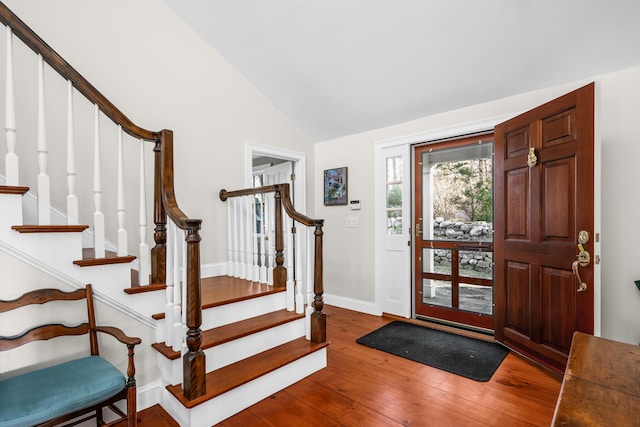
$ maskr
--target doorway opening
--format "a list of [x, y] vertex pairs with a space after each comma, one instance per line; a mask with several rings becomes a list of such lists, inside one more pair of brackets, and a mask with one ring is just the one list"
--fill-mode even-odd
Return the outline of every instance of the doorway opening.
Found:
[[[290, 187], [290, 197], [296, 211], [306, 214], [306, 157], [304, 153], [275, 147], [265, 146], [247, 142], [245, 146], [245, 172], [246, 188], [252, 188], [276, 184], [288, 183]], [[301, 284], [307, 289], [302, 293], [307, 294], [313, 281], [312, 275], [313, 269], [308, 266], [308, 250], [309, 238], [308, 233], [300, 232], [294, 233], [295, 222], [285, 216], [286, 226], [292, 233], [293, 237], [290, 248], [285, 249], [291, 252], [293, 263], [290, 273], [296, 285]], [[257, 218], [256, 231], [259, 242], [264, 225]], [[255, 206], [263, 206], [263, 196], [259, 196]]]
[[414, 216], [415, 220], [414, 239], [414, 294], [415, 316], [489, 331], [493, 329], [493, 133], [488, 133], [414, 147]]

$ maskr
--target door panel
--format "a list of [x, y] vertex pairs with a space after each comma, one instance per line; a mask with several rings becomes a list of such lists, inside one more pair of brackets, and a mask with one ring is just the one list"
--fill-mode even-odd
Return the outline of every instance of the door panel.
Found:
[[[495, 336], [498, 341], [557, 372], [563, 372], [574, 330], [593, 334], [593, 263], [578, 268], [582, 281], [588, 284], [586, 290], [578, 292], [578, 284], [572, 268], [580, 250], [593, 253], [594, 207], [594, 139], [593, 134], [594, 88], [593, 83], [499, 125], [495, 129]], [[579, 246], [578, 237], [581, 230], [587, 231], [592, 238]]]
[[529, 316], [526, 314], [529, 310], [530, 282], [530, 268], [529, 264], [519, 262], [509, 261], [506, 264], [506, 276], [507, 280], [506, 293], [506, 327], [527, 336], [530, 330]]
[[541, 206], [543, 210], [542, 217], [542, 241], [559, 241], [568, 242], [573, 235], [571, 231], [575, 229], [575, 206], [573, 202], [575, 195], [575, 166], [574, 157], [551, 162], [540, 165], [543, 170], [541, 180], [542, 189], [541, 195], [542, 199]]
[[529, 221], [528, 214], [529, 210], [528, 205], [530, 199], [529, 192], [529, 173], [528, 169], [517, 169], [508, 172], [505, 184], [507, 188], [505, 204], [507, 210], [505, 228], [507, 238], [511, 240], [521, 240], [526, 241], [530, 240], [528, 223]]
[[545, 267], [542, 272], [541, 292], [542, 296], [542, 302], [541, 307], [542, 311], [543, 327], [541, 340], [543, 345], [553, 348], [564, 353], [568, 353], [571, 343], [572, 333], [575, 329], [575, 310], [576, 302], [575, 279], [572, 273], [561, 269]]

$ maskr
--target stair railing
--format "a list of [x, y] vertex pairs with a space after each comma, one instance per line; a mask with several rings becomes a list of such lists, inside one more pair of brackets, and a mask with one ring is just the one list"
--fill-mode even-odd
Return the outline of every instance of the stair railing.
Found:
[[[307, 338], [316, 343], [326, 342], [326, 316], [323, 312], [323, 220], [310, 218], [296, 211], [291, 201], [289, 184], [276, 184], [260, 187], [233, 191], [221, 190], [218, 195], [222, 201], [228, 201], [228, 231], [229, 275], [257, 282], [267, 283], [277, 288], [287, 287], [287, 308], [291, 311], [295, 305], [296, 312], [304, 312], [304, 293], [308, 295], [307, 316]], [[295, 236], [299, 233], [295, 224], [305, 225], [313, 235], [313, 243], [307, 249], [313, 262], [312, 288], [305, 290], [302, 279], [293, 274], [293, 270], [300, 272], [304, 263], [294, 245]], [[291, 227], [285, 228], [283, 212], [293, 221]], [[265, 270], [273, 271], [268, 274]]]
[[[94, 107], [93, 168], [93, 245], [95, 258], [105, 258], [105, 215], [102, 209], [103, 197], [101, 120], [104, 115], [117, 127], [117, 224], [115, 238], [118, 242], [116, 251], [118, 256], [127, 255], [127, 232], [125, 228], [125, 182], [123, 132], [140, 142], [140, 159], [136, 163], [140, 174], [139, 199], [139, 285], [156, 284], [164, 286], [172, 272], [167, 272], [167, 221], [169, 220], [184, 233], [185, 249], [182, 280], [186, 293], [186, 304], [182, 310], [187, 329], [186, 340], [187, 351], [183, 358], [184, 396], [191, 400], [205, 393], [205, 356], [200, 348], [201, 338], [200, 252], [199, 248], [201, 220], [189, 218], [179, 207], [174, 194], [173, 163], [173, 134], [171, 130], [151, 131], [137, 126], [0, 1], [0, 20], [6, 27], [5, 135], [7, 148], [5, 159], [6, 186], [20, 187], [17, 141], [13, 45], [14, 35], [38, 55], [38, 102], [36, 123], [37, 129], [38, 177], [38, 225], [51, 225], [50, 180], [48, 169], [47, 116], [44, 83], [47, 65], [66, 81], [67, 87], [67, 157], [67, 210], [65, 214], [68, 224], [78, 224], [78, 198], [76, 191], [76, 145], [74, 135], [74, 92], [82, 94]], [[146, 241], [147, 227], [145, 168], [145, 146], [153, 145], [154, 170], [153, 211], [155, 246], [149, 251]]]

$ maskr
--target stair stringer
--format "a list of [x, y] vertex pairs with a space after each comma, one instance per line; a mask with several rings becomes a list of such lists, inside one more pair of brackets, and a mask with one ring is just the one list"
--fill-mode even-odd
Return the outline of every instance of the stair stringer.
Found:
[[187, 408], [174, 398], [169, 391], [163, 388], [160, 398], [162, 407], [183, 427], [209, 427], [222, 421], [275, 393], [303, 379], [327, 366], [327, 359], [326, 346], [302, 358], [296, 360], [278, 369], [216, 397], [191, 408]]
[[0, 240], [3, 250], [60, 279], [77, 288], [83, 287], [87, 284], [92, 284], [96, 298], [150, 326], [156, 326], [150, 315], [164, 307], [166, 296], [161, 292], [153, 292], [129, 295], [122, 290], [131, 284], [131, 264], [116, 264], [86, 267], [74, 266], [73, 261], [82, 259], [82, 233], [74, 232], [20, 233], [10, 228], [15, 225], [23, 225], [23, 213], [22, 194], [0, 194], [0, 208], [3, 213], [0, 217]]

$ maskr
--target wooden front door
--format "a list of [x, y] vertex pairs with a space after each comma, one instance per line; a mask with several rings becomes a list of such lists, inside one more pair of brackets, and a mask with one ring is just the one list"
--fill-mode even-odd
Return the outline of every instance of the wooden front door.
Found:
[[594, 84], [590, 84], [501, 124], [495, 127], [495, 284], [495, 306], [494, 323], [496, 339], [517, 352], [557, 372], [564, 372], [574, 330], [593, 334], [594, 308], [593, 270], [594, 216]]
[[492, 178], [493, 164], [492, 157], [493, 137], [491, 133], [460, 138], [446, 142], [432, 143], [414, 147], [414, 191], [415, 222], [414, 235], [414, 288], [416, 316], [489, 330], [493, 329], [493, 237], [492, 214]]

